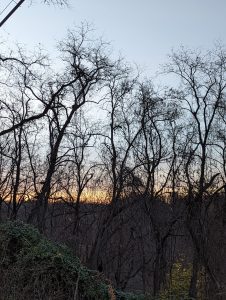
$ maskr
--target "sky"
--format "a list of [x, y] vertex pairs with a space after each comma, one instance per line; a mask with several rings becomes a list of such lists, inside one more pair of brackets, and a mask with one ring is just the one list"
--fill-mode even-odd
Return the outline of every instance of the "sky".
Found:
[[[167, 61], [167, 55], [173, 49], [177, 49], [182, 45], [189, 48], [199, 48], [208, 49], [212, 47], [215, 43], [220, 41], [226, 45], [226, 0], [116, 0], [112, 1], [106, 0], [69, 0], [70, 8], [61, 8], [54, 6], [47, 6], [41, 3], [37, 0], [30, 2], [30, 0], [26, 0], [23, 4], [0, 30], [0, 36], [4, 41], [8, 41], [12, 43], [18, 42], [31, 50], [36, 45], [41, 44], [43, 48], [50, 52], [54, 51], [57, 41], [63, 39], [66, 35], [67, 30], [81, 25], [81, 22], [88, 22], [95, 29], [97, 38], [99, 36], [111, 44], [116, 54], [120, 53], [128, 61], [132, 63], [136, 63], [145, 73], [154, 75], [159, 69], [159, 66]], [[11, 0], [0, 0], [0, 11], [8, 4]]]

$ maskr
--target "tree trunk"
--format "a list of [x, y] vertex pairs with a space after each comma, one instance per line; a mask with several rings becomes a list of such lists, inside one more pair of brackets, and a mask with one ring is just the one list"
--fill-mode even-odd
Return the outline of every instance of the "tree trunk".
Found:
[[196, 250], [194, 249], [193, 259], [192, 270], [192, 274], [190, 282], [189, 293], [189, 297], [194, 298], [192, 299], [197, 299], [197, 286], [198, 280], [199, 264], [199, 260], [198, 255]]
[[160, 292], [162, 284], [163, 284], [165, 277], [165, 266], [164, 251], [163, 247], [162, 242], [160, 239], [158, 242], [157, 240], [156, 258], [154, 267], [153, 282], [153, 294], [154, 296], [158, 296]]

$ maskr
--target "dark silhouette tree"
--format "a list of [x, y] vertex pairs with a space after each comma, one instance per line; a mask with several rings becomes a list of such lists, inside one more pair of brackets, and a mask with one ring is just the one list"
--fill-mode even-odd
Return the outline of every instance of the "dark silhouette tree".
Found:
[[197, 296], [197, 283], [199, 269], [203, 266], [214, 284], [216, 289], [220, 290], [220, 284], [213, 271], [209, 263], [208, 252], [207, 212], [211, 199], [211, 195], [223, 188], [224, 183], [215, 187], [215, 183], [219, 176], [218, 170], [213, 168], [214, 164], [210, 164], [213, 159], [212, 153], [213, 147], [212, 142], [213, 134], [215, 130], [215, 121], [217, 118], [224, 101], [224, 97], [226, 85], [225, 70], [226, 53], [220, 48], [217, 49], [204, 55], [198, 52], [192, 52], [183, 49], [180, 53], [172, 53], [171, 62], [167, 67], [167, 71], [176, 74], [181, 81], [182, 88], [178, 91], [172, 90], [171, 97], [181, 105], [184, 115], [186, 130], [186, 135], [189, 140], [186, 153], [183, 158], [184, 162], [184, 169], [187, 187], [187, 203], [188, 207], [187, 216], [187, 225], [194, 247], [193, 274], [191, 279], [190, 292], [190, 296], [196, 298]]

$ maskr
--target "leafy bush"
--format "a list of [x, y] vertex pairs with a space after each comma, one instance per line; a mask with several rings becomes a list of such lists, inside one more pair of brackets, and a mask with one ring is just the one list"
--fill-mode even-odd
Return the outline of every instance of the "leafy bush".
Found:
[[69, 299], [103, 300], [108, 299], [114, 300], [114, 293], [110, 284], [97, 272], [91, 271], [81, 265], [80, 261], [65, 247], [53, 244], [38, 233], [38, 231], [30, 226], [19, 222], [10, 222], [0, 225], [0, 299], [14, 300], [39, 299], [58, 300]]

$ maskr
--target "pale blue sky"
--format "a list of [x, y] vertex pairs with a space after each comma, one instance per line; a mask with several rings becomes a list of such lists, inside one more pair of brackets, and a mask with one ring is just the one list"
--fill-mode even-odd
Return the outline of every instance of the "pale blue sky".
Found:
[[[172, 48], [177, 48], [181, 45], [193, 48], [211, 48], [215, 42], [220, 40], [226, 44], [226, 0], [116, 0], [112, 1], [106, 0], [70, 0], [70, 8], [51, 7], [38, 4], [38, 0], [30, 6], [30, 0], [27, 0], [4, 26], [0, 30], [0, 35], [4, 40], [8, 39], [12, 41], [16, 41], [27, 46], [31, 49], [36, 44], [41, 43], [45, 49], [53, 51], [56, 41], [63, 38], [68, 28], [80, 25], [82, 21], [86, 21], [96, 27], [96, 36], [102, 36], [108, 41], [110, 41], [116, 53], [120, 52], [128, 61], [137, 63], [149, 73], [153, 73], [158, 70], [158, 65], [163, 63], [167, 60], [166, 56], [170, 52]], [[0, 9], [3, 8], [4, 4], [10, 2], [10, 0], [2, 0], [0, 3]]]

